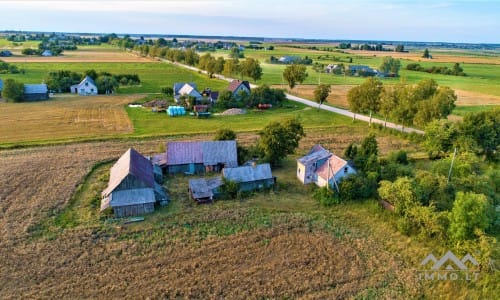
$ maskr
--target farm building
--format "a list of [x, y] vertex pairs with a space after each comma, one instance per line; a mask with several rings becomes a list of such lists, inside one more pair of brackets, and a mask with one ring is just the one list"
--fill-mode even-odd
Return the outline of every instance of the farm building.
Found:
[[144, 214], [154, 212], [155, 203], [162, 205], [167, 204], [168, 200], [166, 193], [157, 181], [161, 180], [161, 176], [150, 161], [135, 150], [131, 148], [118, 159], [111, 169], [108, 187], [102, 192], [101, 211], [111, 207], [116, 217], [120, 217]]
[[1, 93], [3, 89], [3, 81], [4, 80], [0, 79], [0, 95], [1, 97]]
[[181, 96], [187, 95], [187, 96], [196, 98], [197, 100], [201, 100], [203, 97], [200, 92], [198, 92], [196, 85], [197, 84], [191, 83], [175, 83], [174, 86], [174, 98], [177, 103], [179, 103]]
[[12, 56], [12, 52], [8, 50], [1, 50], [0, 53], [0, 57], [8, 57]]
[[84, 76], [86, 77], [78, 84], [74, 85], [72, 85], [70, 89], [71, 93], [73, 93], [86, 96], [91, 95], [97, 95], [98, 91], [97, 86], [92, 78], [88, 76]]
[[189, 193], [192, 199], [199, 203], [204, 203], [213, 202], [214, 198], [216, 198], [219, 193], [219, 189], [222, 184], [222, 180], [221, 177], [216, 177], [212, 178], [207, 179], [205, 178], [189, 179]]
[[219, 172], [225, 167], [237, 167], [237, 150], [236, 141], [195, 141], [167, 142], [167, 152], [153, 157], [153, 162], [161, 167], [167, 174], [186, 173], [190, 174], [210, 172]]
[[377, 73], [371, 67], [363, 65], [351, 65], [348, 67], [348, 71], [350, 75], [355, 76], [373, 76]]
[[48, 57], [53, 56], [53, 54], [51, 50], [44, 50], [41, 54], [41, 56]]
[[234, 80], [232, 81], [231, 81], [228, 87], [228, 90], [232, 92], [234, 97], [239, 97], [240, 93], [246, 93], [248, 96], [251, 92], [251, 90], [250, 85], [248, 81]]
[[283, 56], [278, 59], [278, 60], [280, 63], [287, 64], [292, 64], [300, 61], [302, 59], [298, 56]]
[[222, 170], [222, 174], [225, 179], [236, 182], [240, 184], [240, 191], [251, 191], [274, 186], [276, 178], [272, 174], [270, 165], [267, 163], [265, 164], [255, 165], [249, 166], [245, 166], [230, 168], [225, 168]]
[[315, 145], [308, 154], [302, 157], [297, 160], [297, 178], [304, 184], [308, 184], [312, 182], [321, 187], [326, 186], [327, 182], [331, 187], [335, 186], [337, 182], [341, 181], [345, 177], [356, 172], [352, 166], [346, 161], [323, 148], [321, 145]]
[[49, 97], [48, 88], [46, 84], [24, 84], [24, 101], [32, 101], [47, 100]]

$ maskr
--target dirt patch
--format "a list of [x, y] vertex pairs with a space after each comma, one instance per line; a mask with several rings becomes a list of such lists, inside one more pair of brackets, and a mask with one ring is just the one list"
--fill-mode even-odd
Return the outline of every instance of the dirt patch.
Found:
[[483, 94], [475, 92], [460, 90], [454, 90], [457, 96], [457, 100], [456, 105], [459, 106], [466, 106], [487, 105], [500, 105], [500, 96], [490, 95]]

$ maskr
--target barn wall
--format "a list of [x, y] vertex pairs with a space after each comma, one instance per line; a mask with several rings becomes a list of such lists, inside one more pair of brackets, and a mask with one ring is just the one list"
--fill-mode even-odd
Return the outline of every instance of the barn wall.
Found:
[[171, 165], [166, 168], [168, 174], [186, 173], [190, 173], [201, 174], [205, 173], [205, 166], [202, 164], [185, 164], [181, 165]]
[[132, 216], [150, 213], [154, 212], [154, 203], [147, 203], [145, 204], [141, 204], [125, 206], [117, 206], [113, 207], [113, 211], [115, 216], [117, 217], [121, 217]]
[[24, 94], [24, 98], [23, 96], [24, 101], [35, 101], [46, 100], [50, 97], [48, 97], [48, 93], [41, 93], [37, 94]]
[[130, 174], [129, 173], [122, 181], [114, 190], [114, 191], [125, 190], [140, 188], [149, 188], [149, 186], [148, 186], [141, 181], [140, 181], [134, 176]]
[[247, 182], [240, 183], [240, 190], [243, 191], [250, 191], [257, 190], [261, 188], [268, 188], [274, 185], [274, 179], [272, 178], [270, 179], [261, 180], [257, 181]]

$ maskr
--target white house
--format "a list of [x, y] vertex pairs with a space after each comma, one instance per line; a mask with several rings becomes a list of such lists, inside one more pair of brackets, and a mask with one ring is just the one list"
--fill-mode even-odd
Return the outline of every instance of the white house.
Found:
[[335, 187], [338, 182], [348, 175], [356, 173], [355, 169], [346, 161], [323, 148], [321, 145], [315, 145], [308, 154], [302, 157], [297, 160], [297, 178], [304, 184], [308, 184], [312, 182], [321, 187], [326, 186], [328, 182], [331, 187]]
[[86, 96], [91, 95], [96, 95], [98, 94], [98, 90], [96, 85], [94, 81], [91, 77], [87, 76], [78, 84], [74, 85], [72, 85], [70, 89], [71, 93], [73, 93]]

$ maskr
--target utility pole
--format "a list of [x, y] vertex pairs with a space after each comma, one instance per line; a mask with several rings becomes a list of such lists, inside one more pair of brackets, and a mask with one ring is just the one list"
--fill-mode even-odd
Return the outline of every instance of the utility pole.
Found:
[[448, 184], [451, 178], [451, 175], [453, 166], [456, 156], [457, 151], [457, 147], [455, 147], [454, 150], [454, 152], [452, 160], [450, 167], [448, 177], [447, 182]]

